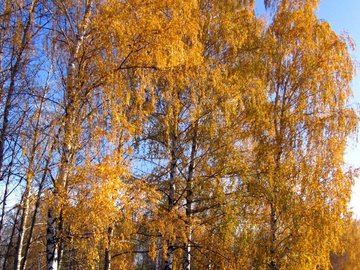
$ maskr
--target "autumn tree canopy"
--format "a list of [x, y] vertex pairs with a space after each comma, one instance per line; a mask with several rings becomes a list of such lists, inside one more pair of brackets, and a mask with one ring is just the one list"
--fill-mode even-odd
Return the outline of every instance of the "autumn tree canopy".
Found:
[[[354, 47], [349, 36], [336, 34], [327, 23], [316, 16], [318, 0], [238, 1], [191, 0], [2, 0], [0, 5], [0, 263], [2, 268], [18, 270], [33, 269], [130, 269], [182, 270], [249, 269], [279, 270], [292, 269], [356, 269], [358, 254], [352, 243], [359, 234], [358, 222], [352, 221], [347, 209], [355, 172], [345, 165], [344, 155], [349, 137], [356, 132], [358, 113], [349, 105], [352, 93], [350, 85], [354, 72], [354, 65], [349, 52]], [[269, 19], [256, 16], [255, 5], [264, 4], [271, 14]]]

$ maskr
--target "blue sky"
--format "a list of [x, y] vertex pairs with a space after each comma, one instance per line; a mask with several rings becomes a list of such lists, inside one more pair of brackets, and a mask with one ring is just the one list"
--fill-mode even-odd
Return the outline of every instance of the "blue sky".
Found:
[[[352, 102], [353, 106], [357, 108], [359, 115], [360, 113], [360, 38], [360, 0], [321, 0], [318, 11], [317, 11], [319, 18], [327, 21], [338, 34], [347, 33], [352, 38], [355, 43], [357, 48], [351, 54], [354, 59], [358, 73], [355, 77], [352, 86], [354, 96]], [[349, 166], [360, 167], [360, 141], [356, 144], [356, 138], [352, 138], [349, 142], [345, 159]], [[353, 189], [352, 198], [350, 203], [350, 207], [353, 211], [356, 217], [360, 220], [360, 176], [356, 181]], [[256, 9], [258, 16], [264, 12], [263, 5], [259, 3], [262, 0], [259, 0]]]

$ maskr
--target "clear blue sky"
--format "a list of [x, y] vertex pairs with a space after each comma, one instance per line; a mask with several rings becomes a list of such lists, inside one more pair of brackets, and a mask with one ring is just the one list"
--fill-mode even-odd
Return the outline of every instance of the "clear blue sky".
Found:
[[[358, 108], [358, 112], [360, 115], [360, 38], [360, 0], [321, 0], [318, 11], [317, 11], [319, 18], [327, 21], [338, 34], [347, 33], [354, 41], [356, 45], [356, 49], [351, 54], [355, 61], [357, 69], [357, 73], [352, 84], [354, 96], [352, 103], [354, 107]], [[349, 166], [360, 167], [360, 136], [359, 139], [359, 143], [356, 143], [356, 138], [349, 142], [345, 159]], [[358, 178], [353, 189], [352, 198], [350, 206], [357, 218], [360, 219], [360, 178]], [[256, 13], [259, 15], [264, 13], [264, 8], [261, 0], [257, 0]]]

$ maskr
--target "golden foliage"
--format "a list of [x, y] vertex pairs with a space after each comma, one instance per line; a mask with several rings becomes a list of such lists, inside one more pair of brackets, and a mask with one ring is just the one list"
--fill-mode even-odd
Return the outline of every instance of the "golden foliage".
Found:
[[[346, 269], [356, 269], [356, 253], [351, 236], [357, 237], [358, 224], [347, 227], [347, 209], [354, 172], [346, 168], [344, 158], [347, 140], [357, 128], [358, 116], [349, 104], [354, 66], [348, 51], [352, 45], [348, 37], [336, 34], [326, 22], [319, 20], [315, 13], [319, 0], [264, 1], [273, 13], [269, 23], [255, 15], [254, 1], [104, 0], [70, 1], [44, 1], [36, 7], [46, 13], [51, 22], [50, 30], [43, 29], [46, 56], [54, 69], [50, 84], [46, 86], [57, 107], [51, 107], [43, 97], [45, 109], [27, 118], [30, 127], [35, 115], [48, 133], [39, 135], [47, 145], [33, 149], [33, 156], [44, 169], [28, 169], [28, 194], [42, 171], [49, 190], [37, 196], [44, 201], [37, 218], [44, 220], [46, 209], [54, 215], [54, 223], [48, 224], [46, 250], [49, 262], [49, 246], [60, 251], [62, 268], [83, 269], [144, 269], [210, 269], [330, 269], [330, 252], [345, 255], [335, 258]], [[25, 132], [20, 138], [23, 144], [21, 156], [28, 157], [30, 148], [28, 136]], [[14, 30], [10, 43], [17, 46], [21, 41], [21, 26]], [[43, 152], [49, 151], [49, 162], [41, 163]], [[45, 227], [38, 227], [35, 234], [45, 234]], [[12, 12], [12, 6], [4, 5], [4, 13]], [[37, 241], [32, 250], [41, 249]], [[37, 262], [32, 254], [29, 263]]]

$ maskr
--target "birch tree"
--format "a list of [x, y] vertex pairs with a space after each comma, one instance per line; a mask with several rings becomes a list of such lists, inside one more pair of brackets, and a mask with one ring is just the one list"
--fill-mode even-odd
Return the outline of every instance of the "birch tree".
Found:
[[264, 229], [266, 240], [263, 244], [263, 258], [258, 267], [266, 264], [268, 269], [292, 269], [295, 264], [298, 269], [305, 269], [329, 266], [329, 249], [338, 247], [340, 235], [344, 225], [342, 217], [346, 214], [346, 205], [351, 191], [352, 173], [345, 170], [343, 159], [347, 138], [353, 132], [357, 122], [357, 117], [353, 109], [348, 106], [350, 96], [349, 85], [354, 71], [348, 51], [349, 44], [344, 36], [339, 36], [332, 31], [327, 23], [319, 21], [314, 12], [318, 1], [290, 2], [285, 1], [278, 5], [273, 21], [267, 30], [266, 61], [266, 92], [269, 100], [260, 107], [258, 130], [256, 141], [254, 169], [258, 178], [254, 182], [263, 198], [264, 223], [269, 227]]

